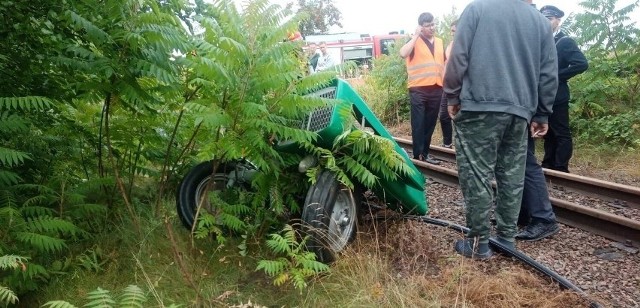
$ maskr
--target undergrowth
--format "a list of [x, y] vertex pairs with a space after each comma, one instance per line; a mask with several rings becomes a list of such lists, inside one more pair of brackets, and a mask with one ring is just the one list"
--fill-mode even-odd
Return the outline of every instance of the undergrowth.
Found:
[[[330, 272], [312, 279], [303, 290], [287, 284], [276, 287], [268, 277], [256, 269], [261, 259], [273, 258], [273, 253], [254, 243], [247, 244], [254, 257], [245, 259], [239, 255], [237, 245], [241, 239], [231, 239], [221, 246], [212, 238], [197, 243], [196, 247], [191, 247], [189, 232], [181, 227], [176, 217], [168, 217], [171, 231], [175, 236], [177, 247], [173, 248], [164, 221], [142, 217], [143, 237], [136, 237], [126, 222], [115, 225], [112, 231], [97, 238], [101, 245], [101, 270], [77, 269], [67, 275], [56, 277], [50, 287], [21, 299], [21, 307], [38, 307], [50, 301], [62, 301], [79, 306], [91, 302], [90, 297], [110, 298], [115, 308], [122, 294], [143, 294], [145, 307], [169, 307], [176, 304], [185, 307], [465, 307], [558, 307], [578, 306], [585, 303], [576, 294], [561, 292], [553, 285], [525, 269], [496, 260], [501, 266], [491, 268], [484, 262], [468, 261], [441, 247], [449, 247], [452, 238], [460, 235], [442, 233], [441, 229], [418, 223], [393, 219], [364, 225], [360, 229], [371, 236], [362, 236], [333, 264]], [[170, 252], [175, 248], [186, 266], [181, 270]], [[186, 282], [188, 275], [194, 280], [196, 290]]]

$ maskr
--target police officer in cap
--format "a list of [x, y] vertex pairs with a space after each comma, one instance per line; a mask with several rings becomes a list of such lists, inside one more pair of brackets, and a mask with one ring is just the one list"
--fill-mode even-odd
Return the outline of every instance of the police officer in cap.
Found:
[[[549, 118], [549, 130], [545, 136], [545, 167], [568, 172], [568, 161], [571, 156], [572, 146], [568, 115], [569, 89], [566, 81], [575, 75], [580, 73], [587, 69], [587, 62], [574, 41], [566, 36], [559, 30], [560, 18], [564, 16], [563, 12], [554, 6], [544, 6], [540, 11], [550, 21], [554, 34], [558, 57], [558, 62], [559, 85], [553, 108], [553, 113]], [[550, 200], [544, 175], [542, 168], [538, 165], [535, 155], [535, 140], [530, 135], [528, 144], [523, 195], [520, 213], [519, 224], [527, 225], [514, 237], [519, 240], [536, 241], [551, 236], [560, 231]]]
[[544, 138], [544, 146], [545, 152], [542, 164], [543, 167], [569, 173], [568, 165], [572, 154], [573, 146], [571, 133], [569, 125], [569, 107], [570, 93], [568, 84], [568, 80], [574, 76], [584, 72], [588, 67], [588, 63], [583, 53], [582, 53], [573, 39], [565, 35], [560, 29], [561, 18], [564, 16], [564, 12], [555, 6], [549, 5], [545, 5], [539, 11], [550, 21], [554, 34], [557, 52], [558, 66], [559, 84], [553, 108], [553, 113], [549, 118], [549, 131]]

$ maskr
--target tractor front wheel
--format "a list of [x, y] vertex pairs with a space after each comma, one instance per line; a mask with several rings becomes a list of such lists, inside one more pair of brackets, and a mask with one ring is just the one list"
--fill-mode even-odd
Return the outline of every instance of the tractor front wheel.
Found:
[[360, 196], [347, 187], [340, 183], [332, 172], [325, 170], [319, 176], [315, 184], [310, 187], [307, 194], [302, 214], [303, 230], [308, 237], [306, 245], [308, 250], [315, 253], [318, 261], [325, 263], [333, 262], [336, 258], [337, 253], [341, 252], [356, 237], [360, 205], [358, 201]]

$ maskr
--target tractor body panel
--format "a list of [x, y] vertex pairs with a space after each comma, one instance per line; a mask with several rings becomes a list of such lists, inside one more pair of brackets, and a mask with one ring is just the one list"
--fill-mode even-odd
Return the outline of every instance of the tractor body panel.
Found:
[[[407, 154], [394, 140], [392, 136], [386, 129], [364, 101], [346, 81], [337, 78], [333, 85], [309, 94], [310, 95], [339, 100], [337, 104], [314, 111], [306, 118], [302, 120], [299, 127], [303, 129], [316, 132], [318, 136], [317, 145], [326, 148], [331, 149], [334, 141], [344, 130], [343, 126], [351, 121], [351, 109], [360, 124], [373, 130], [374, 134], [390, 140], [394, 145], [395, 150], [413, 170], [412, 174], [401, 176], [395, 180], [388, 180], [379, 175], [379, 187], [374, 188], [375, 192], [381, 196], [390, 197], [398, 202], [395, 209], [407, 214], [425, 215], [429, 209], [425, 195], [425, 179], [421, 172], [417, 169]], [[284, 141], [277, 144], [278, 149], [284, 151], [302, 151], [297, 145], [291, 142]]]

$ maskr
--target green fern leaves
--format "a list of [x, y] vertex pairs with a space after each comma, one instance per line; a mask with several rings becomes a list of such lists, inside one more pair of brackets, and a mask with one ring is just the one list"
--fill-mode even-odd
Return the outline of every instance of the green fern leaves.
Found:
[[[0, 116], [0, 135], [7, 136], [28, 132], [28, 126], [29, 122], [26, 118], [13, 113], [18, 110], [22, 111], [37, 110], [41, 110], [52, 105], [49, 99], [35, 96], [28, 97], [0, 97], [0, 111], [4, 111]], [[31, 155], [25, 152], [3, 146], [10, 143], [3, 142], [0, 148], [0, 187], [15, 185], [21, 181], [21, 177], [10, 169], [23, 164], [26, 160], [31, 160]]]
[[12, 290], [0, 285], [0, 304], [6, 305], [11, 304], [15, 304], [18, 300], [18, 298]]
[[0, 97], [0, 110], [43, 110], [52, 107], [52, 103], [51, 100], [45, 97], [35, 96], [27, 96], [25, 97]]
[[[99, 288], [89, 293], [86, 298], [89, 302], [81, 307], [94, 308], [142, 308], [147, 300], [147, 298], [143, 290], [134, 285], [130, 285], [124, 289], [119, 296], [115, 297], [107, 290]], [[73, 304], [63, 301], [58, 300], [56, 301], [51, 301], [46, 303], [43, 307], [52, 308], [76, 308]]]
[[109, 291], [101, 288], [97, 288], [97, 289], [87, 294], [87, 298], [90, 302], [85, 305], [86, 307], [105, 308], [110, 308], [115, 306], [116, 302], [111, 295]]
[[[394, 180], [401, 175], [410, 175], [414, 172], [405, 162], [401, 155], [396, 152], [392, 142], [382, 137], [357, 129], [346, 128], [344, 132], [335, 139], [332, 149], [314, 149], [307, 147], [315, 155], [321, 159], [321, 167], [329, 169], [335, 173], [339, 181], [350, 188], [354, 187], [354, 180], [368, 188], [372, 188], [379, 184], [378, 174], [388, 180]], [[312, 168], [306, 174], [313, 180], [317, 172], [317, 168]]]
[[122, 307], [137, 307], [142, 308], [144, 303], [147, 301], [145, 294], [142, 289], [137, 286], [133, 285], [129, 285], [118, 298], [119, 306]]
[[275, 276], [279, 275], [284, 272], [288, 264], [288, 260], [284, 258], [280, 258], [276, 260], [261, 260], [256, 270], [262, 270], [269, 276]]
[[19, 268], [20, 266], [24, 266], [24, 263], [29, 259], [21, 256], [13, 255], [2, 255], [4, 256], [0, 256], [0, 270], [15, 269]]
[[33, 247], [40, 251], [48, 253], [53, 253], [61, 251], [66, 247], [65, 241], [61, 239], [49, 236], [31, 232], [15, 232], [16, 239]]
[[61, 301], [57, 300], [58, 301], [50, 301], [48, 302], [44, 305], [41, 307], [54, 308], [77, 308], [77, 307], [65, 301]]
[[30, 159], [30, 156], [26, 153], [1, 147], [0, 148], [0, 164], [4, 165], [8, 167], [13, 167], [22, 164], [26, 160]]
[[[27, 258], [19, 256], [13, 255], [4, 255], [0, 257], [0, 270], [17, 269], [21, 267], [25, 268], [25, 263], [27, 260]], [[4, 286], [0, 285], [0, 305], [15, 304], [18, 300], [18, 298], [14, 292], [10, 289]]]
[[[21, 271], [14, 271], [3, 277], [1, 281], [19, 294], [26, 291], [36, 289], [39, 283], [45, 282], [50, 278], [50, 274], [57, 270], [45, 267], [60, 258], [59, 254], [65, 250], [69, 239], [76, 239], [88, 237], [88, 233], [74, 224], [70, 217], [63, 215], [49, 206], [53, 200], [59, 205], [61, 201], [58, 193], [46, 186], [30, 184], [21, 184], [0, 190], [0, 225], [7, 227], [0, 230], [0, 236], [9, 240], [7, 245], [0, 243], [0, 253], [5, 253], [9, 255], [0, 258], [0, 269], [21, 267]], [[10, 255], [28, 252], [29, 262], [25, 262], [26, 258]], [[69, 211], [75, 210], [73, 203], [69, 207]], [[74, 200], [70, 198], [66, 201]]]
[[292, 284], [296, 289], [302, 289], [306, 287], [308, 279], [321, 273], [329, 271], [329, 267], [325, 264], [316, 260], [315, 254], [304, 250], [304, 241], [298, 243], [296, 232], [291, 225], [286, 225], [280, 234], [271, 234], [267, 244], [271, 251], [280, 256], [274, 260], [263, 260], [259, 261], [256, 271], [262, 270], [269, 276], [274, 278], [274, 285], [280, 286], [288, 282]]
[[17, 173], [5, 170], [0, 169], [0, 187], [5, 186], [9, 186], [14, 185], [19, 183], [22, 179]]

